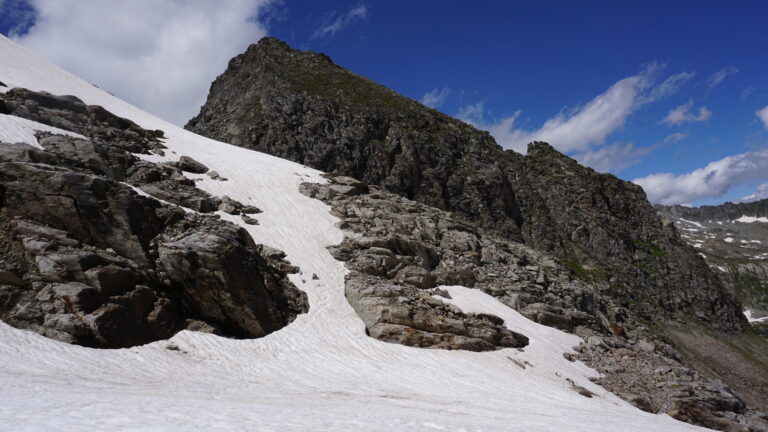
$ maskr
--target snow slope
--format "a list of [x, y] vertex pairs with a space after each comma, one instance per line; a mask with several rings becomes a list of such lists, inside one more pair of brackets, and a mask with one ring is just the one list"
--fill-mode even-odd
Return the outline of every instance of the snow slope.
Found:
[[0, 114], [0, 142], [13, 143], [23, 142], [32, 145], [37, 148], [42, 149], [34, 135], [37, 131], [68, 135], [76, 138], [87, 139], [87, 138], [79, 134], [46, 125], [30, 120], [4, 114]]
[[[587, 380], [596, 373], [579, 362], [570, 363], [561, 355], [580, 342], [577, 337], [534, 323], [480, 291], [459, 287], [447, 287], [456, 305], [466, 311], [496, 313], [513, 329], [530, 337], [530, 345], [523, 350], [509, 349], [484, 353], [418, 349], [380, 342], [365, 336], [364, 326], [344, 298], [345, 267], [327, 252], [326, 247], [343, 240], [327, 205], [297, 193], [301, 181], [323, 182], [319, 172], [288, 161], [203, 138], [154, 117], [65, 72], [0, 36], [0, 80], [8, 85], [77, 96], [90, 104], [98, 104], [149, 129], [165, 130], [168, 161], [188, 154], [230, 180], [218, 181], [199, 175], [199, 187], [215, 195], [225, 195], [262, 209], [257, 226], [243, 225], [256, 241], [285, 251], [289, 260], [302, 268], [304, 275], [292, 275], [292, 281], [309, 295], [310, 311], [284, 329], [257, 340], [231, 340], [212, 335], [183, 331], [167, 341], [121, 350], [98, 350], [64, 344], [0, 323], [0, 431], [182, 430], [187, 431], [403, 431], [429, 430], [468, 431], [691, 431], [703, 429], [640, 411]], [[588, 399], [570, 388], [566, 377], [597, 394]], [[240, 218], [220, 214], [225, 218], [242, 225]], [[166, 349], [169, 343], [177, 344], [179, 351]], [[316, 273], [318, 281], [306, 276]]]

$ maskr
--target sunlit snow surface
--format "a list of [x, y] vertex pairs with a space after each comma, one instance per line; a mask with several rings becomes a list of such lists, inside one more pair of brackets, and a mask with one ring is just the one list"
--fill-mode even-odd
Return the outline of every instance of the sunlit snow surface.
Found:
[[766, 217], [743, 216], [742, 216], [739, 218], [732, 221], [734, 222], [751, 223], [760, 222], [764, 223], [768, 223], [768, 218]]
[[768, 321], [768, 317], [754, 317], [753, 314], [752, 310], [748, 309], [744, 310], [744, 314], [747, 319], [750, 323], [755, 322], [763, 322]]
[[[225, 195], [262, 209], [257, 226], [243, 224], [239, 217], [221, 214], [225, 218], [241, 225], [259, 242], [284, 250], [289, 260], [303, 269], [303, 275], [292, 275], [292, 281], [309, 295], [310, 311], [284, 329], [258, 340], [233, 340], [185, 331], [171, 339], [181, 350], [166, 350], [167, 341], [130, 349], [98, 350], [64, 344], [0, 323], [0, 431], [182, 430], [187, 431], [394, 431], [426, 430], [469, 431], [690, 431], [702, 429], [635, 409], [587, 380], [596, 373], [582, 364], [569, 362], [561, 355], [579, 342], [577, 337], [533, 323], [481, 291], [447, 286], [455, 304], [466, 311], [493, 313], [503, 318], [510, 328], [530, 336], [531, 344], [522, 351], [508, 349], [485, 353], [418, 349], [380, 342], [365, 336], [364, 326], [344, 298], [344, 266], [329, 255], [325, 247], [341, 242], [343, 236], [325, 204], [297, 193], [301, 181], [323, 181], [319, 172], [284, 160], [203, 138], [146, 114], [25, 51], [0, 36], [0, 80], [6, 84], [59, 94], [74, 94], [90, 104], [98, 104], [149, 129], [163, 129], [167, 138], [167, 161], [188, 154], [230, 180], [221, 182], [199, 175], [199, 187], [215, 195]], [[596, 393], [591, 400], [572, 391], [566, 377]]]
[[87, 138], [74, 132], [67, 131], [22, 118], [8, 115], [0, 114], [0, 142], [11, 143], [26, 143], [38, 148], [42, 149], [35, 136], [36, 131], [68, 135], [76, 138], [87, 139]]

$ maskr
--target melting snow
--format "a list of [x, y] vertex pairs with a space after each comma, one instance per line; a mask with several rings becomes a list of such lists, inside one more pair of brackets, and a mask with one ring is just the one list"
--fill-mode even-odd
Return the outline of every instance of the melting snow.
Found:
[[35, 136], [35, 132], [49, 132], [57, 134], [62, 134], [81, 139], [88, 139], [79, 134], [53, 127], [33, 121], [10, 115], [0, 114], [0, 142], [11, 143], [26, 143], [42, 150], [42, 147]]
[[[199, 187], [217, 196], [225, 195], [262, 209], [257, 226], [245, 225], [239, 217], [221, 215], [245, 228], [257, 242], [281, 249], [306, 274], [317, 273], [319, 281], [293, 274], [290, 279], [308, 295], [311, 310], [280, 331], [257, 340], [233, 340], [206, 334], [183, 331], [171, 339], [181, 350], [167, 350], [165, 341], [129, 349], [99, 350], [64, 344], [0, 323], [0, 421], [4, 430], [142, 430], [229, 431], [233, 430], [334, 431], [462, 430], [467, 431], [700, 431], [704, 429], [638, 410], [588, 380], [597, 373], [579, 362], [569, 362], [561, 355], [580, 342], [579, 338], [530, 321], [481, 291], [460, 287], [447, 287], [455, 305], [464, 310], [497, 314], [512, 329], [528, 335], [531, 344], [523, 350], [508, 349], [483, 353], [418, 349], [380, 342], [366, 336], [363, 325], [344, 297], [345, 266], [331, 257], [326, 247], [340, 242], [343, 236], [326, 205], [297, 192], [302, 181], [324, 182], [320, 172], [274, 157], [206, 139], [143, 112], [35, 56], [0, 35], [0, 80], [12, 85], [59, 94], [75, 94], [89, 104], [98, 104], [149, 129], [164, 129], [170, 154], [190, 155], [230, 180], [223, 182], [200, 176]], [[571, 389], [566, 377], [597, 394], [587, 399]], [[523, 370], [512, 359], [532, 365]]]
[[757, 318], [753, 317], [752, 312], [750, 309], [744, 310], [744, 314], [749, 322], [761, 322], [768, 321], [768, 316]]
[[700, 228], [705, 228], [701, 223], [694, 221], [687, 220], [682, 218], [680, 218], [680, 221], [696, 226]]
[[735, 240], [731, 237], [727, 237], [722, 240], [728, 243], [731, 243]]
[[761, 217], [745, 216], [741, 216], [741, 217], [732, 221], [733, 222], [750, 223], [759, 222], [764, 223], [768, 223], [768, 217]]

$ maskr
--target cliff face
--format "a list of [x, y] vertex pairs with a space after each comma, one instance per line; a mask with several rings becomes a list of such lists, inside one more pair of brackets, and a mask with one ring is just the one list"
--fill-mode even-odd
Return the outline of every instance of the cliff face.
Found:
[[746, 322], [738, 304], [694, 250], [680, 239], [674, 227], [663, 224], [640, 187], [581, 166], [544, 143], [531, 143], [527, 156], [501, 149], [489, 134], [431, 109], [338, 66], [324, 55], [294, 50], [276, 39], [266, 38], [231, 60], [227, 71], [213, 83], [205, 106], [186, 128], [209, 137], [289, 159], [329, 172], [339, 172], [431, 206], [454, 212], [455, 216], [475, 223], [491, 233], [557, 255], [571, 271], [594, 286], [613, 301], [603, 306], [609, 319], [620, 322], [630, 313], [651, 321], [662, 316], [694, 316], [716, 328], [731, 330], [743, 329]]
[[[129, 347], [168, 338], [182, 329], [200, 330], [238, 338], [258, 338], [283, 327], [308, 308], [306, 295], [289, 281], [288, 274], [299, 270], [283, 261], [279, 252], [256, 244], [244, 229], [210, 214], [217, 209], [233, 214], [259, 212], [230, 199], [211, 196], [182, 175], [182, 171], [209, 171], [204, 166], [187, 157], [173, 163], [154, 163], [140, 159], [136, 154], [164, 154], [163, 132], [146, 130], [127, 119], [112, 114], [100, 106], [87, 105], [75, 96], [59, 96], [16, 88], [0, 95], [0, 115], [17, 122], [38, 122], [36, 127], [55, 127], [56, 133], [37, 132], [38, 146], [0, 142], [0, 320], [18, 328], [27, 329], [61, 341], [99, 348]], [[170, 202], [161, 202], [148, 197], [148, 192]]]
[[706, 258], [706, 262], [732, 288], [744, 305], [749, 309], [754, 320], [753, 325], [760, 328], [763, 333], [768, 332], [768, 322], [760, 323], [759, 319], [768, 317], [768, 242], [768, 199], [749, 203], [740, 203], [736, 204], [729, 202], [715, 206], [704, 206], [696, 208], [677, 206], [655, 206], [660, 213], [675, 223], [685, 241], [697, 248]]

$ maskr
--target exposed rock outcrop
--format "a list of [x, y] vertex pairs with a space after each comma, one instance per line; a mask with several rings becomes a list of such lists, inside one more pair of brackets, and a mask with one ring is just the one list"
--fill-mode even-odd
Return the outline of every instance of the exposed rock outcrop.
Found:
[[718, 205], [706, 205], [698, 207], [691, 207], [676, 205], [669, 206], [659, 205], [655, 206], [660, 213], [678, 218], [682, 218], [695, 221], [707, 221], [711, 220], [720, 221], [730, 221], [744, 216], [761, 217], [768, 217], [768, 198], [748, 203], [736, 203], [728, 202]]
[[[230, 199], [215, 198], [200, 190], [172, 164], [155, 164], [140, 160], [131, 153], [162, 152], [161, 132], [144, 130], [128, 120], [114, 116], [101, 107], [84, 105], [78, 98], [13, 89], [0, 96], [8, 113], [78, 133], [89, 139], [47, 134], [37, 134], [43, 151], [24, 144], [0, 143], [0, 316], [6, 323], [64, 341], [88, 346], [112, 348], [132, 346], [167, 338], [183, 328], [207, 329], [231, 337], [261, 337], [284, 326], [308, 308], [305, 294], [288, 281], [287, 274], [296, 271], [280, 254], [255, 244], [244, 229], [203, 213], [215, 211], [223, 202], [234, 209], [259, 211]], [[146, 196], [148, 194], [200, 212], [196, 214]], [[189, 169], [194, 163], [182, 160], [181, 169]]]
[[[726, 203], [715, 206], [690, 207], [657, 205], [656, 208], [662, 216], [673, 222], [684, 240], [699, 250], [709, 265], [737, 295], [753, 319], [768, 318], [768, 199], [747, 203]], [[753, 321], [752, 326], [768, 336], [768, 321]]]
[[[641, 409], [655, 413], [666, 413], [683, 421], [722, 430], [747, 431], [749, 425], [755, 430], [768, 427], [757, 412], [748, 410], [746, 403], [721, 381], [692, 369], [676, 349], [644, 324], [633, 311], [622, 307], [592, 284], [580, 280], [558, 261], [529, 247], [486, 233], [483, 229], [455, 218], [450, 214], [342, 176], [330, 175], [329, 185], [303, 184], [302, 191], [329, 204], [345, 233], [345, 241], [329, 250], [349, 268], [345, 288], [347, 299], [363, 321], [370, 336], [381, 340], [413, 346], [449, 349], [487, 350], [513, 346], [525, 347], [525, 336], [506, 331], [500, 318], [486, 315], [467, 315], [446, 303], [446, 293], [440, 286], [459, 284], [483, 290], [534, 321], [579, 335], [585, 340], [568, 359], [582, 361], [604, 374], [597, 382]], [[610, 309], [625, 317], [621, 325], [606, 318]], [[763, 382], [758, 371], [753, 371], [755, 389]]]

